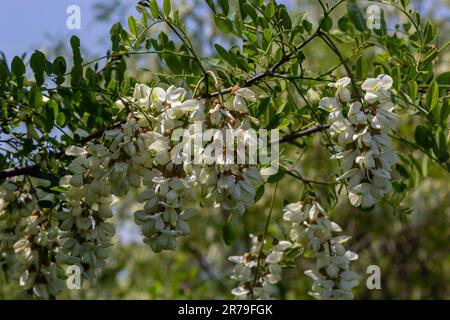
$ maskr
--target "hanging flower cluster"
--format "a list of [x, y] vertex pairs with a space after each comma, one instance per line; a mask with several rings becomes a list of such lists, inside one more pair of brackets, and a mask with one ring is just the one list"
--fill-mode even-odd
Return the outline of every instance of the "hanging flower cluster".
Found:
[[357, 260], [358, 256], [356, 253], [345, 249], [343, 243], [347, 242], [351, 237], [344, 235], [336, 235], [342, 231], [339, 225], [331, 221], [327, 218], [325, 210], [314, 200], [288, 204], [284, 209], [284, 220], [291, 224], [290, 238], [292, 242], [299, 245], [301, 252], [305, 253], [316, 260], [315, 268], [306, 271], [305, 274], [313, 279], [314, 282], [310, 294], [317, 299], [353, 299], [352, 289], [358, 285], [359, 281], [359, 276], [355, 273], [349, 270], [349, 265], [351, 261]]
[[[250, 127], [247, 117], [246, 101], [254, 101], [257, 97], [247, 88], [233, 90], [234, 99], [225, 103], [216, 100], [208, 111], [204, 101], [193, 99], [185, 99], [186, 89], [171, 86], [167, 89], [137, 84], [133, 96], [120, 99], [116, 104], [120, 108], [128, 107], [132, 111], [126, 121], [116, 128], [105, 132], [103, 144], [90, 143], [84, 148], [73, 146], [66, 150], [66, 155], [75, 157], [68, 169], [72, 174], [61, 178], [60, 186], [68, 189], [64, 194], [64, 206], [57, 215], [61, 222], [62, 236], [65, 240], [61, 250], [68, 263], [80, 265], [87, 279], [94, 280], [104, 265], [108, 254], [106, 248], [111, 245], [111, 238], [114, 234], [114, 227], [106, 220], [113, 216], [111, 208], [113, 194], [118, 197], [125, 195], [131, 187], [141, 190], [138, 199], [143, 207], [134, 213], [135, 222], [140, 225], [145, 240], [155, 252], [174, 249], [177, 237], [190, 233], [188, 221], [197, 211], [186, 204], [197, 196], [195, 187], [200, 184], [209, 188], [207, 199], [213, 201], [224, 210], [242, 214], [248, 206], [252, 205], [256, 186], [263, 182], [258, 170], [253, 166], [238, 163], [232, 147], [232, 162], [220, 161], [227, 157], [229, 145], [222, 138], [227, 134], [224, 129], [229, 129], [234, 139], [247, 139], [246, 130]], [[191, 149], [190, 143], [201, 137], [200, 144]], [[215, 134], [204, 137], [208, 129], [217, 129]], [[214, 150], [210, 154], [204, 150]]]
[[[87, 279], [92, 282], [97, 278], [98, 274], [104, 266], [108, 253], [106, 248], [111, 246], [111, 239], [115, 232], [113, 224], [105, 221], [112, 217], [112, 211], [110, 206], [112, 202], [112, 189], [111, 182], [112, 176], [115, 171], [111, 157], [111, 151], [99, 144], [90, 143], [85, 149], [73, 146], [66, 150], [67, 155], [76, 157], [68, 167], [72, 174], [63, 177], [60, 182], [60, 186], [68, 189], [64, 194], [64, 206], [56, 215], [60, 222], [60, 228], [63, 232], [62, 236], [65, 240], [62, 247], [62, 253], [65, 257], [65, 262], [74, 265], [78, 265]], [[115, 183], [124, 184], [122, 180]]]
[[153, 251], [158, 252], [162, 250], [174, 250], [177, 237], [188, 234], [190, 230], [187, 221], [196, 213], [195, 209], [186, 207], [186, 202], [195, 198], [194, 188], [197, 180], [184, 161], [186, 155], [176, 148], [172, 139], [174, 131], [178, 128], [184, 128], [185, 124], [204, 119], [204, 105], [197, 100], [183, 100], [186, 92], [183, 88], [176, 88], [172, 86], [165, 90], [159, 87], [151, 88], [145, 85], [137, 85], [133, 97], [127, 98], [134, 104], [139, 105], [141, 112], [137, 113], [140, 118], [140, 124], [142, 128], [140, 135], [145, 141], [145, 148], [139, 150], [138, 154], [145, 153], [149, 160], [145, 165], [146, 171], [142, 173], [144, 189], [140, 194], [138, 200], [145, 205], [133, 214], [136, 222], [141, 227], [144, 237], [144, 241], [150, 245]]
[[25, 292], [23, 296], [25, 298], [35, 297], [41, 299], [48, 299], [52, 296], [54, 297], [66, 288], [65, 277], [65, 271], [60, 267], [58, 256], [60, 244], [59, 237], [59, 228], [51, 226], [49, 218], [49, 209], [43, 209], [41, 210], [34, 210], [30, 216], [26, 218], [25, 237], [14, 244], [14, 250], [16, 256], [20, 262], [20, 267], [21, 273], [19, 282], [20, 286]]
[[245, 163], [245, 159], [249, 159], [249, 154], [241, 151], [236, 152], [236, 148], [235, 141], [231, 146], [229, 141], [222, 138], [229, 136], [234, 137], [238, 144], [245, 145], [256, 144], [255, 137], [247, 133], [251, 129], [250, 120], [248, 113], [247, 102], [251, 102], [256, 101], [256, 96], [249, 88], [240, 88], [236, 86], [232, 91], [234, 99], [222, 103], [216, 99], [206, 118], [206, 123], [207, 129], [212, 128], [217, 128], [220, 130], [207, 141], [207, 147], [216, 151], [213, 155], [218, 159], [217, 163], [213, 166], [207, 166], [211, 161], [211, 155], [206, 154], [201, 158], [205, 167], [200, 173], [200, 180], [208, 185], [213, 186], [212, 191], [207, 195], [207, 199], [211, 199], [215, 202], [216, 206], [220, 206], [223, 210], [234, 213], [243, 214], [247, 207], [253, 206], [253, 200], [256, 192], [255, 187], [263, 183], [263, 181], [258, 169], [254, 166]]
[[0, 187], [0, 267], [10, 277], [14, 277], [18, 272], [19, 276], [19, 285], [23, 291], [18, 297], [26, 299], [30, 298], [47, 299], [54, 297], [65, 288], [65, 272], [61, 267], [60, 254], [61, 244], [60, 229], [50, 220], [51, 210], [47, 208], [39, 208], [38, 200], [51, 201], [53, 196], [37, 188], [48, 187], [48, 181], [35, 178], [29, 178], [30, 185], [24, 184], [18, 187], [17, 181], [11, 180], [4, 182]]
[[28, 190], [20, 190], [15, 183], [7, 181], [0, 185], [0, 267], [10, 276], [17, 270], [19, 263], [17, 260], [14, 250], [14, 244], [22, 238], [26, 224], [23, 219], [27, 218], [36, 207], [37, 203], [36, 199], [30, 194]]
[[392, 191], [391, 178], [391, 167], [397, 160], [397, 155], [392, 149], [391, 141], [388, 135], [389, 130], [395, 129], [397, 119], [393, 113], [394, 105], [391, 101], [391, 89], [393, 81], [390, 76], [382, 74], [375, 78], [370, 78], [364, 81], [362, 88], [365, 92], [364, 101], [354, 101], [347, 86], [352, 81], [347, 77], [329, 85], [336, 88], [335, 97], [324, 97], [320, 102], [320, 107], [329, 112], [330, 135], [335, 137], [340, 148], [339, 152], [331, 157], [339, 160], [344, 173], [337, 180], [348, 180], [349, 200], [353, 206], [367, 208], [373, 206], [379, 198]]
[[233, 256], [229, 257], [230, 261], [236, 264], [234, 268], [231, 278], [239, 282], [238, 286], [232, 290], [232, 294], [238, 299], [272, 299], [277, 296], [278, 291], [276, 284], [281, 281], [282, 271], [280, 264], [283, 258], [283, 254], [292, 244], [288, 241], [281, 241], [273, 239], [269, 248], [264, 248], [266, 241], [261, 238], [250, 234], [252, 245], [250, 251], [241, 256]]
[[[188, 234], [190, 229], [187, 222], [195, 213], [195, 209], [186, 207], [186, 203], [196, 197], [195, 187], [200, 184], [211, 190], [205, 198], [225, 210], [242, 214], [248, 206], [252, 205], [255, 194], [255, 186], [263, 182], [257, 169], [244, 164], [238, 164], [234, 150], [226, 141], [227, 132], [237, 139], [245, 135], [246, 129], [250, 128], [247, 118], [246, 99], [253, 102], [257, 97], [248, 89], [244, 88], [236, 90], [233, 102], [223, 104], [217, 99], [208, 111], [204, 101], [193, 99], [185, 99], [186, 89], [171, 86], [166, 90], [159, 87], [151, 88], [142, 84], [136, 86], [133, 96], [125, 99], [133, 106], [138, 106], [134, 116], [140, 120], [135, 124], [139, 126], [135, 139], [142, 139], [142, 143], [131, 148], [135, 154], [133, 158], [144, 159], [140, 172], [145, 190], [139, 195], [139, 201], [144, 204], [142, 209], [135, 212], [134, 216], [137, 224], [141, 226], [145, 239], [156, 252], [175, 248], [177, 236]], [[209, 129], [217, 129], [211, 135]]]

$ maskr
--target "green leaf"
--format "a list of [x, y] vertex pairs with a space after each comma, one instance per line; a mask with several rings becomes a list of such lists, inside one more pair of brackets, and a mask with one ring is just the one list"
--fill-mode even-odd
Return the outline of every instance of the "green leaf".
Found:
[[44, 73], [46, 68], [46, 64], [47, 62], [46, 57], [43, 53], [39, 51], [35, 51], [32, 55], [30, 59], [30, 67], [32, 68], [36, 82], [37, 85], [40, 86], [44, 83]]
[[448, 100], [443, 103], [440, 114], [440, 122], [444, 124], [446, 124], [449, 116], [450, 114], [450, 100]]
[[75, 61], [73, 62], [75, 63], [79, 63], [83, 62], [79, 59], [80, 57], [80, 39], [76, 36], [72, 36], [70, 40], [71, 47], [73, 51]]
[[362, 12], [360, 8], [356, 2], [356, 0], [348, 0], [347, 3], [347, 9], [349, 16], [350, 19], [354, 25], [359, 31], [363, 31], [367, 29], [366, 21]]
[[118, 50], [121, 38], [121, 34], [123, 29], [121, 24], [122, 23], [118, 22], [111, 27], [110, 32], [110, 38], [112, 46], [112, 51], [114, 52]]
[[311, 32], [312, 28], [312, 24], [309, 20], [305, 19], [302, 20], [302, 25], [305, 29], [307, 32]]
[[280, 130], [285, 128], [290, 125], [291, 122], [290, 121], [288, 118], [284, 118], [281, 122], [276, 128], [276, 129]]
[[428, 110], [431, 111], [436, 107], [438, 102], [439, 96], [439, 86], [437, 82], [436, 81], [432, 81], [427, 91], [426, 96], [426, 105]]
[[270, 42], [270, 39], [271, 41], [273, 35], [271, 30], [267, 28], [268, 29], [264, 29], [263, 34], [264, 39], [268, 42]]
[[25, 71], [25, 66], [22, 60], [22, 59], [17, 56], [15, 56], [12, 61], [11, 66], [11, 70], [14, 75], [15, 75], [17, 82], [18, 86], [21, 87], [23, 86], [23, 82]]
[[225, 33], [229, 33], [233, 31], [233, 29], [232, 22], [226, 17], [222, 15], [214, 15], [214, 19], [215, 23], [219, 30]]
[[156, 0], [150, 0], [149, 4], [150, 10], [152, 14], [152, 16], [156, 19], [158, 19], [159, 15], [159, 9], [158, 4]]
[[428, 51], [426, 56], [421, 60], [421, 64], [425, 65], [429, 63], [435, 59], [438, 56], [439, 52], [437, 49], [438, 48], [432, 48], [432, 49]]
[[245, 19], [247, 15], [247, 13], [244, 6], [246, 0], [238, 0], [239, 7], [239, 11], [241, 19], [244, 20], [245, 20]]
[[283, 113], [277, 113], [271, 117], [270, 121], [266, 129], [273, 129], [277, 127], [285, 117], [286, 115]]
[[180, 63], [180, 59], [179, 61], [178, 56], [175, 55], [171, 52], [167, 50], [164, 50], [164, 52], [168, 52], [163, 54], [163, 59], [170, 70], [175, 74], [181, 74], [182, 70], [182, 66]]
[[63, 112], [59, 112], [56, 118], [56, 124], [61, 127], [64, 126], [66, 119], [65, 114]]
[[347, 16], [342, 16], [338, 21], [338, 27], [341, 31], [346, 32], [348, 31], [349, 25], [348, 27], [349, 20]]
[[47, 107], [52, 113], [53, 118], [56, 118], [58, 115], [59, 109], [58, 104], [54, 99], [50, 99], [47, 104]]
[[279, 170], [276, 174], [270, 176], [267, 180], [268, 183], [273, 184], [278, 182], [285, 176], [285, 172], [283, 170]]
[[434, 26], [431, 23], [427, 22], [425, 29], [425, 35], [424, 39], [425, 43], [429, 43], [432, 42], [436, 34], [436, 30]]
[[409, 2], [409, 0], [400, 0], [403, 7], [406, 8], [408, 6]]
[[60, 56], [56, 58], [55, 59], [52, 64], [51, 63], [53, 73], [57, 75], [55, 81], [57, 85], [61, 85], [64, 81], [65, 80], [64, 75], [66, 72], [67, 65], [65, 60], [64, 57]]
[[29, 92], [29, 104], [32, 106], [36, 108], [40, 108], [43, 104], [43, 94], [41, 90], [37, 87], [33, 85], [33, 86]]
[[408, 82], [407, 89], [407, 93], [409, 97], [411, 97], [412, 100], [414, 100], [417, 98], [418, 92], [418, 87], [417, 82], [413, 80], [409, 80]]
[[439, 161], [444, 162], [446, 162], [450, 157], [447, 146], [446, 141], [446, 137], [445, 132], [441, 131], [438, 136], [433, 145], [433, 151], [437, 157]]
[[164, 0], [163, 3], [163, 10], [165, 15], [168, 16], [170, 15], [171, 9], [171, 5], [170, 0]]
[[285, 7], [283, 5], [279, 11], [279, 16], [281, 16], [281, 23], [283, 26], [285, 30], [291, 30], [292, 28], [292, 21], [290, 16]]
[[229, 1], [227, 0], [219, 0], [218, 2], [222, 10], [224, 15], [227, 16], [229, 13], [230, 8], [229, 5]]
[[235, 231], [235, 226], [232, 226], [233, 219], [233, 215], [229, 215], [226, 222], [222, 228], [222, 236], [225, 243], [225, 244], [229, 246], [232, 245], [236, 238]]
[[397, 66], [392, 69], [391, 75], [393, 79], [393, 87], [398, 91], [400, 90], [401, 86], [401, 72], [399, 67]]
[[215, 15], [216, 11], [216, 7], [213, 1], [214, 0], [205, 0], [205, 1], [210, 8], [213, 12]]
[[409, 178], [409, 174], [406, 168], [400, 164], [396, 164], [395, 166], [396, 170], [399, 174], [407, 179]]
[[8, 66], [3, 62], [5, 61], [0, 60], [0, 81], [4, 81], [8, 78], [9, 74]]
[[72, 86], [78, 86], [83, 76], [82, 61], [80, 47], [80, 41], [78, 37], [74, 36], [72, 36], [70, 41], [72, 49], [73, 57], [73, 65], [71, 73], [71, 82]]
[[436, 80], [439, 85], [443, 85], [450, 86], [450, 71], [440, 74], [436, 79]]
[[254, 203], [256, 203], [261, 199], [264, 194], [265, 190], [264, 184], [260, 185], [256, 188], [256, 190], [254, 199]]
[[137, 27], [137, 23], [136, 19], [132, 16], [129, 16], [128, 20], [128, 24], [130, 32], [136, 37], [138, 36]]
[[361, 80], [367, 78], [368, 72], [368, 68], [366, 60], [363, 56], [359, 56], [357, 60], [355, 66], [356, 70], [355, 74], [357, 78]]
[[51, 65], [52, 71], [57, 76], [55, 80], [55, 81], [57, 85], [61, 85], [64, 81], [64, 76], [66, 72], [67, 67], [66, 60], [65, 61], [64, 57], [56, 57], [56, 58]]
[[224, 48], [218, 44], [214, 44], [215, 48], [221, 58], [228, 63], [233, 66], [234, 66], [238, 63], [235, 61], [234, 62], [233, 56]]
[[264, 11], [267, 18], [270, 19], [275, 15], [275, 4], [271, 0], [266, 6], [265, 11]]
[[257, 23], [257, 14], [253, 7], [249, 4], [245, 2], [243, 6], [247, 14], [250, 16], [254, 23]]
[[59, 56], [53, 61], [52, 66], [53, 64], [53, 70], [56, 75], [61, 76], [65, 74], [67, 66], [64, 57], [60, 56]]
[[333, 24], [332, 18], [330, 16], [326, 16], [325, 20], [324, 22], [322, 18], [320, 24], [321, 22], [322, 26], [321, 29], [327, 32], [328, 31], [332, 28]]
[[431, 130], [424, 126], [420, 125], [416, 127], [415, 132], [415, 140], [417, 144], [425, 149], [430, 149], [433, 145], [433, 136]]

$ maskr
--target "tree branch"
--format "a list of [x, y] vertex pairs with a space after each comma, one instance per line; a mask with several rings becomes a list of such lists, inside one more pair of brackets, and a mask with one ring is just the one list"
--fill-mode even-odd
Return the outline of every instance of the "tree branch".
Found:
[[[256, 83], [266, 77], [270, 76], [274, 76], [276, 72], [283, 64], [287, 62], [300, 50], [316, 37], [319, 36], [319, 31], [317, 31], [291, 52], [282, 56], [282, 58], [270, 68], [265, 71], [258, 74], [248, 79], [244, 82], [243, 87], [248, 87]], [[210, 98], [229, 93], [231, 92], [234, 86], [232, 86], [225, 89], [207, 94], [202, 97], [204, 98]]]
[[[37, 164], [26, 166], [21, 167], [11, 168], [0, 170], [0, 179], [5, 178], [23, 175], [31, 176], [36, 177], [45, 177], [45, 173], [41, 171], [41, 167]], [[103, 134], [105, 130], [111, 130], [119, 127], [126, 120], [122, 120], [115, 123], [111, 126], [106, 128], [99, 129], [95, 131], [89, 135], [83, 138], [75, 144], [83, 145], [90, 141], [95, 139], [99, 137]], [[53, 154], [56, 159], [60, 159], [64, 156], [65, 152], [64, 150], [60, 150], [60, 151]]]
[[355, 78], [351, 70], [351, 69], [346, 61], [340, 51], [327, 34], [324, 33], [320, 31], [319, 30], [318, 35], [325, 43], [338, 57], [341, 63], [344, 67], [349, 78], [350, 78], [353, 88], [353, 96], [354, 98], [358, 98], [358, 100], [361, 100], [361, 96], [360, 96]]
[[28, 166], [13, 168], [5, 169], [0, 171], [0, 180], [1, 178], [5, 178], [12, 177], [22, 175], [26, 175], [35, 177], [39, 177], [40, 170], [38, 165], [30, 165], [32, 166]]
[[309, 135], [316, 132], [322, 131], [327, 129], [331, 126], [329, 125], [320, 125], [320, 124], [315, 127], [314, 127], [300, 131], [297, 131], [287, 135], [283, 137], [278, 140], [278, 143], [282, 143], [289, 142], [301, 137]]

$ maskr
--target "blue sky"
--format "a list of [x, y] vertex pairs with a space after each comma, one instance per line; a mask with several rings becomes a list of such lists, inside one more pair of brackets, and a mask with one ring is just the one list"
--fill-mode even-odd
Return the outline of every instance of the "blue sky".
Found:
[[[109, 30], [111, 25], [107, 23], [95, 21], [96, 12], [92, 8], [94, 1], [90, 0], [30, 0], [26, 1], [4, 0], [0, 0], [0, 50], [4, 52], [10, 62], [15, 55], [19, 55], [25, 52], [30, 53], [37, 49], [41, 49], [52, 46], [57, 40], [63, 39], [67, 39], [67, 44], [71, 34], [76, 34], [81, 40], [83, 47], [93, 54], [97, 54], [104, 53], [108, 47], [109, 43]], [[81, 10], [81, 30], [69, 30], [66, 26], [66, 21], [69, 16], [65, 10], [71, 5], [78, 5]], [[133, 13], [136, 0], [122, 0], [121, 2], [127, 5], [127, 14], [122, 15], [125, 17], [129, 14]]]
[[[5, 53], [9, 61], [15, 56], [26, 52], [30, 54], [36, 49], [52, 48], [58, 40], [64, 39], [68, 42], [70, 35], [75, 34], [80, 37], [83, 49], [93, 56], [102, 55], [109, 47], [109, 30], [111, 26], [111, 22], [100, 22], [95, 20], [96, 12], [93, 8], [93, 4], [97, 2], [111, 3], [112, 0], [95, 1], [89, 0], [0, 0], [0, 50]], [[81, 10], [81, 30], [69, 30], [66, 26], [66, 21], [69, 15], [65, 11], [69, 5], [78, 5]], [[134, 8], [137, 0], [120, 0], [125, 12], [120, 12], [120, 17], [124, 20], [129, 15], [136, 13]], [[438, 16], [442, 18], [450, 18], [450, 4], [447, 8], [439, 6], [435, 9]], [[422, 7], [417, 8], [425, 12], [431, 6], [437, 2], [433, 0], [427, 0]], [[292, 8], [293, 0], [278, 0]], [[116, 21], [119, 17], [115, 17], [111, 20]], [[120, 21], [125, 25], [127, 21]], [[172, 0], [175, 4], [176, 0]]]

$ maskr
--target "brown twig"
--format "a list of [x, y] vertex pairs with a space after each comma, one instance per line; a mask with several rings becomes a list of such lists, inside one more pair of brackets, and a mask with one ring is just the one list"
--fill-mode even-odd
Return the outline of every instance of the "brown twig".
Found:
[[327, 129], [331, 126], [329, 125], [320, 125], [307, 129], [301, 131], [297, 131], [287, 135], [283, 137], [278, 140], [278, 143], [282, 143], [289, 142], [301, 137], [309, 135], [316, 132], [322, 131]]

